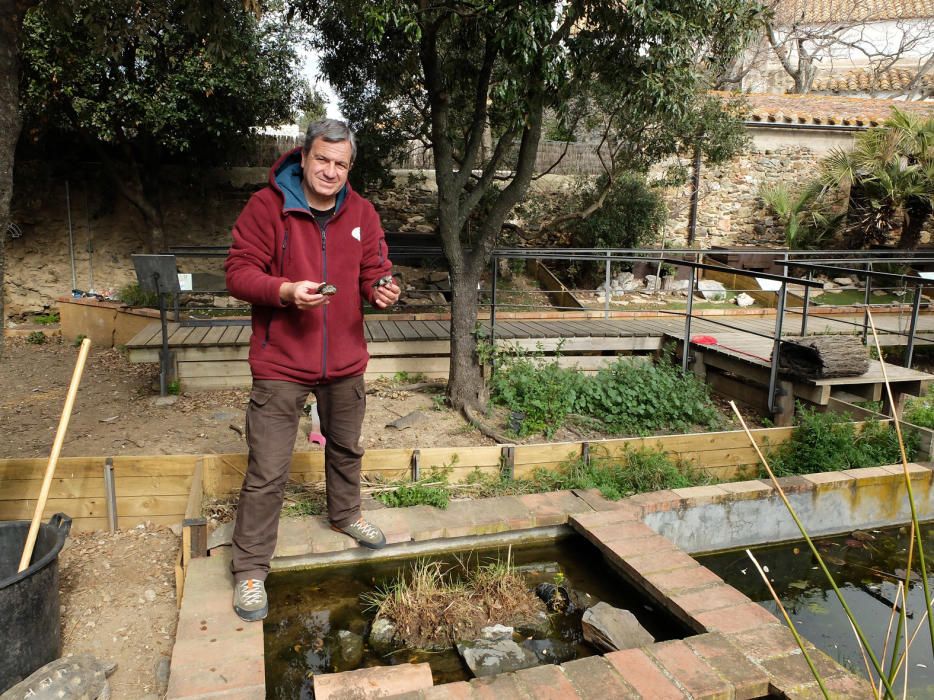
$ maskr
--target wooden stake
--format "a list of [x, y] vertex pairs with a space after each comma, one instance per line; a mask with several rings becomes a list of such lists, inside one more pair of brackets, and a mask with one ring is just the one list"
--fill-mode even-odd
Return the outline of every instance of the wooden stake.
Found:
[[82, 342], [63, 410], [56, 434], [40, 493], [27, 537], [22, 557], [19, 565], [18, 572], [24, 571], [29, 565], [35, 545], [42, 515], [49, 493], [52, 479], [63, 444], [75, 399], [91, 344], [90, 339], [85, 338]]

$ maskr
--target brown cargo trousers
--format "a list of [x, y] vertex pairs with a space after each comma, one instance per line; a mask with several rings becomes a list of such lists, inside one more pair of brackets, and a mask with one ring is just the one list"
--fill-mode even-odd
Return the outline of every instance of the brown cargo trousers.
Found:
[[328, 517], [333, 526], [344, 527], [360, 518], [360, 474], [363, 451], [359, 444], [366, 404], [364, 379], [361, 375], [310, 386], [286, 381], [254, 380], [246, 413], [246, 428], [249, 453], [247, 470], [240, 494], [233, 537], [231, 569], [235, 580], [256, 579], [265, 580], [276, 545], [281, 506], [301, 414], [309, 393], [316, 397], [322, 433], [326, 439], [325, 454], [325, 470]]

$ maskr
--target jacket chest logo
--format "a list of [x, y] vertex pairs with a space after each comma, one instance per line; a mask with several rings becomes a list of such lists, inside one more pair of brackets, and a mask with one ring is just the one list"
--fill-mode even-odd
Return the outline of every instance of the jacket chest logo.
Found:
[[354, 227], [351, 233], [351, 236], [359, 242], [361, 241], [361, 231], [360, 227]]

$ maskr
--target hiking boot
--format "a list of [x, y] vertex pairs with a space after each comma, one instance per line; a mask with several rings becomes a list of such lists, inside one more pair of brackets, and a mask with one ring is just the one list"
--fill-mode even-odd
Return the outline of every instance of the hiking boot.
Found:
[[245, 621], [256, 621], [263, 620], [268, 614], [268, 600], [264, 585], [264, 581], [256, 579], [247, 579], [235, 583], [233, 602], [233, 607], [238, 616]]
[[380, 549], [384, 547], [386, 543], [385, 536], [379, 528], [361, 517], [356, 521], [344, 527], [338, 527], [332, 524], [331, 528], [337, 532], [341, 532], [348, 535], [354, 539], [361, 545], [373, 549]]

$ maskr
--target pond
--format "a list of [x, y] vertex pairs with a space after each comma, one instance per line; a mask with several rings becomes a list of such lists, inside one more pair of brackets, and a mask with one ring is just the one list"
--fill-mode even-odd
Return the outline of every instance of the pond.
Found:
[[[881, 530], [858, 531], [815, 541], [822, 557], [880, 662], [899, 579], [904, 580], [909, 528], [898, 527]], [[801, 541], [752, 549], [756, 558], [765, 569], [772, 584], [800, 634], [840, 663], [865, 678], [865, 665], [855, 636], [843, 609], [806, 543]], [[909, 653], [909, 698], [934, 698], [934, 658], [927, 622], [923, 619], [925, 603], [916, 549], [907, 607], [909, 633], [922, 625]], [[698, 561], [782, 620], [782, 614], [745, 551], [731, 551], [700, 557]], [[926, 523], [921, 525], [929, 582], [934, 583], [934, 524]], [[887, 653], [884, 662], [888, 669], [891, 654]]]
[[[365, 639], [374, 618], [360, 598], [411, 570], [415, 562], [427, 559], [423, 556], [416, 559], [397, 559], [300, 571], [272, 573], [267, 581], [271, 611], [264, 623], [267, 697], [281, 699], [312, 698], [312, 679], [315, 674], [352, 670], [342, 666], [339, 633], [348, 631]], [[628, 609], [657, 640], [681, 638], [691, 633], [665, 611], [661, 610], [618, 576], [595, 547], [578, 535], [542, 543], [441, 555], [428, 558], [454, 567], [457, 556], [481, 563], [506, 560], [508, 555], [531, 590], [538, 584], [562, 581], [562, 585], [618, 608]], [[364, 644], [363, 658], [354, 668], [412, 662], [430, 663], [435, 684], [468, 679], [472, 676], [455, 650], [429, 652], [413, 649], [401, 649], [383, 657]], [[580, 658], [599, 653], [582, 639], [579, 613], [575, 622], [566, 615], [552, 615], [552, 636], [573, 646], [574, 658]]]

